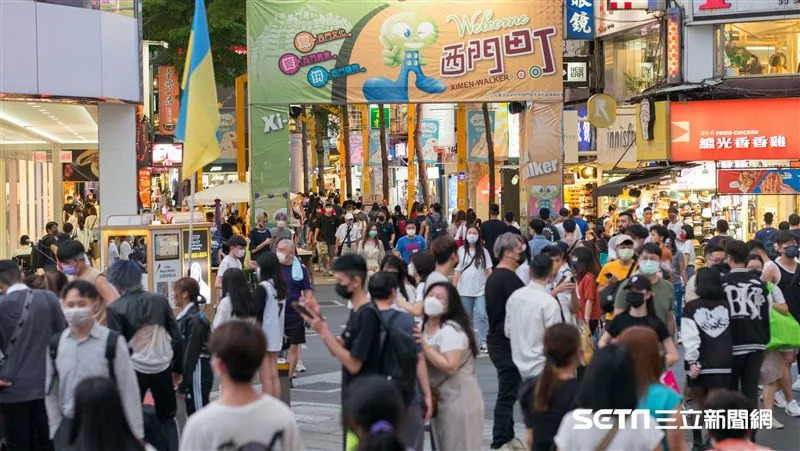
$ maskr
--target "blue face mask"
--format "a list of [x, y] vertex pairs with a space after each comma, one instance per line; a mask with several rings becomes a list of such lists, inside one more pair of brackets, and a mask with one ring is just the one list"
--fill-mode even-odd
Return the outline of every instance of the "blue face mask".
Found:
[[800, 248], [797, 246], [789, 246], [784, 248], [784, 255], [788, 258], [797, 258], [800, 253]]
[[78, 274], [77, 266], [73, 265], [62, 264], [62, 271], [65, 275], [70, 276], [74, 276]]
[[649, 276], [655, 275], [659, 271], [660, 265], [658, 261], [646, 260], [641, 260], [639, 263], [639, 268], [642, 273]]

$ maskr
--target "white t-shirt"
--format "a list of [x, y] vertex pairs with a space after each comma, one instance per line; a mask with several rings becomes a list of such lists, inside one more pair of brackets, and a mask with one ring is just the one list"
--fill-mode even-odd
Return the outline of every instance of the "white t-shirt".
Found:
[[265, 394], [259, 400], [243, 406], [225, 406], [216, 400], [189, 417], [182, 435], [180, 450], [190, 451], [220, 449], [224, 445], [226, 449], [243, 449], [245, 445], [262, 445], [267, 448], [277, 436], [275, 449], [288, 450], [301, 450], [302, 446], [297, 424], [291, 410], [282, 402]]
[[696, 253], [694, 245], [693, 240], [686, 240], [682, 245], [681, 250], [683, 254], [688, 254], [687, 266], [695, 266]]
[[219, 266], [216, 277], [223, 277], [227, 270], [233, 268], [241, 270], [242, 269], [242, 265], [241, 261], [237, 258], [229, 254], [224, 257]]
[[530, 267], [527, 261], [526, 261], [520, 265], [515, 272], [518, 278], [522, 281], [524, 285], [528, 285], [531, 279], [530, 272]]
[[463, 350], [469, 348], [469, 339], [465, 332], [463, 332], [458, 324], [453, 321], [446, 321], [436, 333], [429, 337], [424, 338], [429, 345], [438, 347], [440, 353], [445, 353], [450, 351]]
[[265, 289], [267, 296], [262, 321], [262, 327], [267, 339], [267, 352], [280, 352], [283, 344], [285, 309], [285, 299], [276, 299], [277, 294], [272, 281], [263, 281], [259, 284]]
[[361, 238], [361, 230], [358, 224], [354, 223], [350, 226], [345, 223], [340, 225], [335, 233], [335, 236], [338, 240], [339, 244], [344, 245], [347, 239], [347, 230], [351, 226], [350, 234], [351, 245], [353, 249], [356, 249]]
[[[637, 418], [637, 429], [632, 429], [630, 417], [626, 417], [624, 427], [620, 427], [607, 449], [612, 450], [641, 451], [650, 451], [656, 448], [660, 444], [663, 437], [663, 431], [655, 428], [656, 420], [651, 420], [651, 428], [646, 429], [641, 425], [642, 421]], [[589, 429], [576, 429], [575, 425], [580, 424], [573, 416], [572, 411], [564, 415], [554, 441], [558, 448], [562, 450], [589, 450], [596, 449], [609, 431], [593, 427]]]
[[468, 296], [472, 297], [479, 296], [483, 296], [486, 282], [486, 269], [492, 267], [492, 262], [488, 251], [483, 248], [484, 260], [484, 265], [479, 267], [479, 263], [472, 251], [467, 252], [464, 247], [459, 247], [458, 252], [459, 262], [455, 269], [461, 273], [458, 284], [458, 291], [461, 296]]

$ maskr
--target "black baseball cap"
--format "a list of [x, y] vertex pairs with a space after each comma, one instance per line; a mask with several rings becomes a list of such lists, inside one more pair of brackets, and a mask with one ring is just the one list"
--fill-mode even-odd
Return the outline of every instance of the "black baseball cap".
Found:
[[652, 291], [652, 285], [649, 279], [642, 275], [636, 275], [632, 276], [626, 288], [628, 289], [633, 288], [639, 290]]

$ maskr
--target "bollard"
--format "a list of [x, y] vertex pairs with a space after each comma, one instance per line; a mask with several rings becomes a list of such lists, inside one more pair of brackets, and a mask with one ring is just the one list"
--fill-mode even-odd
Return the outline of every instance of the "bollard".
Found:
[[283, 362], [279, 361], [277, 365], [278, 369], [279, 378], [280, 386], [280, 400], [284, 402], [287, 406], [291, 406], [291, 392], [289, 376], [289, 366], [288, 362]]

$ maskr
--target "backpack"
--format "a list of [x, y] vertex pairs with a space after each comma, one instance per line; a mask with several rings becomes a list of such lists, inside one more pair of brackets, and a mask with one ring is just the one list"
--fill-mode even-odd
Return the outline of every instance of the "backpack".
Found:
[[[116, 377], [114, 369], [114, 361], [116, 353], [116, 347], [120, 334], [118, 331], [110, 330], [106, 340], [105, 357], [108, 363], [109, 373], [109, 377], [111, 380], [116, 382]], [[54, 379], [58, 377], [56, 362], [57, 353], [62, 333], [60, 332], [52, 337], [49, 347], [49, 354], [52, 361], [52, 364]]]
[[377, 308], [373, 308], [380, 322], [380, 355], [379, 374], [394, 382], [400, 391], [406, 404], [409, 405], [413, 399], [416, 386], [417, 346], [414, 338], [398, 328], [392, 326], [402, 312], [394, 310], [388, 321], [384, 321], [381, 313]]
[[447, 227], [447, 223], [441, 213], [438, 220], [433, 220], [433, 218], [429, 216], [429, 222], [430, 226], [429, 239], [431, 242], [440, 236], [445, 235]]
[[44, 241], [44, 239], [40, 239], [37, 243], [31, 250], [31, 268], [34, 270], [41, 268], [50, 263], [55, 264], [56, 262], [52, 256], [52, 252], [49, 246]]

